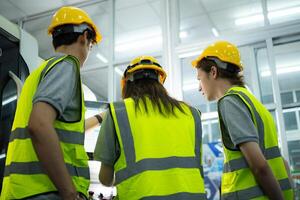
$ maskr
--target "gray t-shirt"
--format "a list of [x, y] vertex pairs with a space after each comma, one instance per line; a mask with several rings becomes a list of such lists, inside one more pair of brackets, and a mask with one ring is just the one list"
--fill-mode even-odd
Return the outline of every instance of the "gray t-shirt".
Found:
[[39, 84], [33, 99], [33, 104], [39, 102], [45, 102], [51, 105], [57, 112], [57, 119], [61, 121], [72, 122], [79, 121], [81, 117], [81, 90], [79, 69], [76, 65], [75, 61], [67, 60], [63, 60], [55, 65], [44, 77]]
[[238, 150], [238, 145], [242, 143], [251, 141], [259, 143], [258, 136], [258, 132], [255, 126], [248, 108], [242, 100], [238, 96], [234, 95], [229, 95], [220, 100], [219, 105], [219, 114], [222, 120], [220, 122], [223, 129], [222, 137], [224, 145], [229, 149]]
[[100, 131], [96, 145], [94, 152], [94, 159], [102, 162], [107, 165], [112, 166], [114, 166], [115, 162], [116, 162], [120, 155], [120, 149], [119, 142], [118, 142], [116, 134], [113, 120], [110, 111], [107, 111], [102, 122]]

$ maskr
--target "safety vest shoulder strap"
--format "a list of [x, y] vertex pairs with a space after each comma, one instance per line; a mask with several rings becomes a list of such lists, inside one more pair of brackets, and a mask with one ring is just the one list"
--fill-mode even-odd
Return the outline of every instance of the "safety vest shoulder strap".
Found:
[[62, 55], [64, 56], [59, 56], [53, 57], [49, 59], [46, 61], [47, 63], [43, 70], [42, 71], [40, 75], [39, 83], [43, 78], [47, 75], [47, 74], [55, 65], [63, 60], [69, 60], [75, 63], [79, 68], [80, 64], [79, 66], [79, 60], [75, 57], [71, 55]]

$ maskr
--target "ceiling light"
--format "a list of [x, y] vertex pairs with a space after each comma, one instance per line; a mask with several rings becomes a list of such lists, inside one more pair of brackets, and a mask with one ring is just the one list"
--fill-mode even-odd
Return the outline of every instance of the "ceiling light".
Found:
[[123, 76], [123, 72], [117, 67], [115, 67], [115, 72], [121, 76]]
[[108, 61], [102, 54], [98, 53], [97, 52], [96, 57], [104, 63], [108, 63]]
[[[274, 18], [276, 18], [293, 15], [296, 14], [300, 14], [300, 7], [294, 7], [292, 8], [285, 9], [274, 11], [272, 11], [268, 12], [268, 19], [270, 20]], [[264, 17], [263, 14], [256, 14], [258, 15], [254, 15], [238, 19], [235, 20], [235, 23], [237, 26], [242, 25], [253, 23], [261, 22], [264, 21]]]
[[6, 156], [6, 154], [0, 154], [0, 159], [7, 157]]
[[188, 32], [186, 31], [181, 31], [179, 35], [181, 39], [186, 38], [188, 36]]
[[216, 28], [212, 28], [212, 31], [215, 37], [219, 37], [219, 34]]
[[240, 25], [244, 25], [254, 23], [260, 22], [264, 21], [264, 17], [263, 14], [257, 14], [259, 15], [254, 15], [242, 18], [236, 19], [235, 21], [235, 25], [239, 26]]
[[300, 7], [294, 7], [292, 8], [279, 10], [277, 11], [272, 11], [268, 13], [268, 17], [269, 19], [274, 18], [275, 18], [291, 15], [295, 14], [299, 14], [300, 12]]
[[[294, 72], [300, 72], [300, 66], [295, 66], [293, 67], [285, 67], [277, 68], [276, 71], [277, 74], [284, 74]], [[271, 76], [271, 72], [270, 70], [266, 70], [266, 71], [261, 72], [260, 76], [263, 77]]]

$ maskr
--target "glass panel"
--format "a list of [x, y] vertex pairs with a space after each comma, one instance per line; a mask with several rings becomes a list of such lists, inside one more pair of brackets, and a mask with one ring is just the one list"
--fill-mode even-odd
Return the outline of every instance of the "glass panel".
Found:
[[283, 92], [280, 94], [281, 96], [282, 105], [284, 105], [288, 104], [293, 103], [293, 92]]
[[221, 133], [220, 131], [218, 122], [214, 122], [216, 123], [211, 123], [212, 139], [213, 142], [220, 141], [221, 137]]
[[115, 69], [114, 71], [115, 81], [116, 95], [116, 99], [117, 101], [122, 99], [121, 86], [121, 81], [123, 74], [127, 67], [129, 63], [129, 62], [125, 64], [125, 62], [123, 65], [119, 65], [114, 68]]
[[182, 81], [183, 88], [183, 101], [184, 101], [197, 108], [203, 113], [208, 112], [208, 103], [204, 96], [199, 91], [199, 82], [197, 79], [197, 73], [196, 69], [192, 68], [191, 63], [191, 61], [196, 58], [194, 57], [191, 57], [187, 58], [181, 59]]
[[297, 130], [298, 126], [297, 128], [296, 112], [285, 112], [287, 113], [283, 113], [285, 128], [287, 131], [292, 130]]
[[104, 101], [108, 101], [108, 80], [107, 76], [108, 72], [108, 67], [103, 67], [105, 68], [101, 68], [86, 70], [81, 73], [82, 77], [82, 82], [86, 85], [87, 85], [90, 90], [96, 95], [97, 99], [97, 100]]
[[134, 0], [128, 0], [124, 1], [118, 0], [116, 2], [116, 8], [115, 15], [116, 13], [115, 36], [116, 41], [115, 44], [115, 59], [118, 61], [126, 60], [142, 54], [147, 55], [152, 55], [162, 51], [162, 35], [160, 15], [161, 11], [161, 0], [155, 0], [151, 1], [141, 0], [138, 1]]
[[202, 140], [203, 144], [205, 144], [209, 142], [209, 129], [208, 124], [203, 124], [202, 127], [202, 134], [203, 142]]
[[217, 111], [217, 102], [211, 102], [209, 105], [209, 111], [212, 112]]
[[298, 89], [296, 92], [296, 96], [297, 102], [300, 102], [300, 91]]
[[[298, 175], [299, 178], [300, 170], [300, 140], [295, 140], [297, 141], [289, 141], [288, 144], [289, 150], [290, 166], [292, 175]], [[300, 179], [298, 178], [299, 179], [295, 178], [298, 176], [292, 176], [294, 177], [296, 192], [298, 194], [298, 198], [300, 194]]]
[[300, 74], [300, 42], [294, 42], [296, 43], [291, 43], [275, 46], [274, 48], [276, 67], [276, 72], [278, 76], [279, 82], [280, 92], [284, 92], [288, 91], [299, 90], [300, 88], [300, 78], [299, 80]]
[[272, 24], [276, 24], [289, 21], [294, 21], [298, 19], [300, 19], [300, 11], [299, 13], [300, 8], [300, 4], [299, 0], [291, 0], [287, 1], [277, 0], [268, 0], [267, 3], [268, 13], [268, 17], [271, 25]]
[[274, 102], [273, 93], [272, 83], [270, 69], [268, 62], [268, 57], [266, 48], [261, 48], [256, 50], [256, 57], [258, 68], [258, 72], [259, 76], [261, 93], [262, 101], [265, 104], [272, 103]]
[[221, 0], [212, 0], [194, 1], [179, 0], [180, 24], [180, 31], [179, 35], [182, 43], [192, 42], [196, 40], [205, 42], [216, 39], [220, 35], [221, 37], [223, 33], [235, 32], [248, 29], [259, 27], [264, 25], [264, 21], [262, 11], [261, 0], [242, 0], [244, 1], [236, 0], [226, 1], [226, 4]]

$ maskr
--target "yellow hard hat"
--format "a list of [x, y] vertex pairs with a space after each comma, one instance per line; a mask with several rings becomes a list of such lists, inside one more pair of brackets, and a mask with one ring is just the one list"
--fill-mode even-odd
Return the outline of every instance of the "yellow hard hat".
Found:
[[243, 66], [241, 62], [240, 55], [238, 48], [234, 45], [233, 44], [226, 41], [218, 41], [210, 45], [203, 51], [199, 57], [192, 61], [192, 66], [195, 67], [196, 67], [199, 62], [204, 58], [211, 57], [215, 57], [224, 62], [230, 63], [235, 65], [239, 67], [240, 71], [244, 70], [243, 69]]
[[128, 75], [129, 75], [138, 70], [147, 69], [152, 69], [158, 72], [159, 76], [159, 81], [162, 85], [163, 84], [167, 76], [166, 72], [163, 69], [155, 58], [151, 56], [139, 56], [131, 61], [129, 65], [125, 71], [121, 81], [121, 84], [122, 90], [125, 85], [127, 80]]
[[101, 41], [102, 37], [98, 29], [87, 13], [81, 9], [75, 7], [69, 6], [67, 7], [62, 7], [53, 15], [51, 23], [48, 28], [48, 34], [52, 34], [55, 28], [59, 26], [67, 24], [71, 24], [78, 25], [84, 23], [88, 24], [95, 32], [96, 36], [95, 40], [97, 44]]

